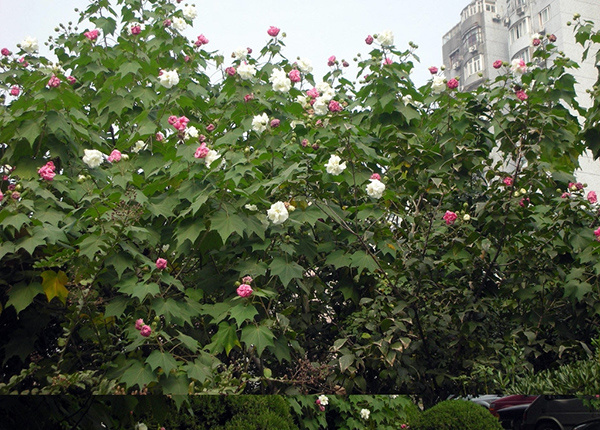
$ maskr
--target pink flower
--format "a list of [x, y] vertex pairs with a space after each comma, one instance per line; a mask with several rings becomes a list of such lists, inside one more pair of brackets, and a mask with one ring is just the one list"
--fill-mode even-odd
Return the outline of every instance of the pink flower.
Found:
[[254, 99], [254, 95], [255, 94], [251, 93], [244, 96], [244, 101], [247, 102], [248, 102]]
[[506, 177], [503, 179], [503, 183], [507, 186], [512, 186], [513, 184], [513, 178], [511, 177]]
[[155, 136], [156, 141], [160, 142], [164, 140], [164, 136], [161, 132], [157, 132]]
[[106, 160], [112, 163], [121, 161], [122, 155], [120, 151], [115, 149], [110, 154]]
[[288, 75], [289, 79], [293, 82], [300, 82], [301, 80], [301, 76], [299, 70], [295, 69], [294, 69], [290, 71]]
[[55, 88], [59, 86], [61, 82], [59, 78], [54, 75], [49, 79], [48, 84], [48, 86], [51, 88]]
[[195, 42], [196, 46], [201, 46], [209, 43], [209, 41], [206, 37], [206, 36], [202, 34], [197, 37], [197, 41]]
[[243, 283], [237, 289], [237, 295], [243, 298], [249, 297], [253, 292], [252, 288], [250, 285]]
[[276, 37], [279, 34], [280, 30], [279, 28], [272, 26], [271, 25], [267, 31], [268, 35], [272, 37]]
[[372, 180], [381, 180], [381, 176], [377, 173], [373, 173], [370, 178]]
[[600, 227], [594, 231], [594, 235], [595, 235], [597, 240], [600, 241]]
[[532, 45], [535, 47], [539, 46], [541, 44], [541, 40], [538, 38], [534, 38], [532, 41]]
[[428, 68], [429, 72], [433, 75], [433, 74], [437, 74], [438, 72], [438, 68], [434, 66]]
[[557, 39], [556, 35], [552, 34], [548, 36], [549, 41], [552, 43], [553, 43], [557, 41]]
[[457, 79], [455, 78], [453, 78], [449, 80], [448, 79], [447, 86], [450, 89], [456, 89], [459, 85], [459, 83]]
[[168, 18], [163, 21], [163, 26], [166, 27], [167, 27], [171, 26], [172, 22], [170, 18], [169, 20]]
[[29, 63], [26, 61], [24, 57], [22, 57], [17, 60], [23, 67], [28, 67]]
[[12, 199], [17, 200], [21, 197], [21, 196], [20, 192], [16, 191], [14, 191], [11, 195]]
[[84, 33], [84, 36], [90, 40], [90, 41], [94, 41], [98, 38], [99, 34], [99, 30], [97, 29], [95, 29]]
[[11, 51], [6, 48], [2, 48], [2, 50], [0, 52], [3, 56], [7, 56], [11, 55]]
[[130, 29], [132, 35], [137, 35], [141, 33], [141, 29], [142, 30], [140, 25], [132, 25]]
[[308, 139], [304, 138], [306, 139], [304, 139], [301, 141], [301, 145], [304, 147], [308, 146], [309, 142]]
[[197, 149], [195, 152], [194, 157], [197, 158], [204, 158], [208, 155], [209, 151], [209, 148], [205, 145], [207, 144], [203, 142]]
[[20, 94], [20, 90], [18, 86], [17, 87], [16, 85], [11, 87], [10, 94], [13, 96], [18, 96]]
[[168, 122], [170, 125], [174, 125], [177, 121], [178, 119], [175, 115], [171, 115], [170, 117], [169, 115]]
[[70, 85], [74, 85], [77, 81], [75, 77], [71, 76], [69, 76], [68, 75], [67, 80]]
[[519, 100], [524, 101], [528, 99], [528, 95], [522, 90], [517, 90], [515, 93], [516, 96]]
[[566, 198], [570, 197], [570, 193], [566, 192], [564, 192], [561, 196], [561, 198], [565, 199]]
[[156, 261], [156, 268], [159, 270], [164, 270], [167, 266], [167, 260], [163, 258], [158, 258]]
[[528, 198], [522, 198], [519, 203], [520, 206], [523, 207], [524, 207], [530, 203], [530, 199]]
[[137, 319], [135, 323], [135, 327], [138, 331], [142, 329], [145, 324], [144, 320], [140, 318], [141, 319]]
[[597, 203], [597, 195], [595, 191], [590, 191], [587, 196], [587, 200], [592, 204]]
[[325, 406], [321, 405], [319, 407], [320, 411], [323, 411], [321, 412], [325, 411]]
[[250, 54], [252, 54], [253, 51], [252, 48], [248, 47], [245, 49], [247, 49], [247, 53]]
[[147, 325], [145, 325], [141, 328], [140, 333], [143, 337], [148, 337], [151, 335], [152, 331], [151, 327]]
[[236, 72], [236, 69], [233, 67], [227, 67], [225, 70], [226, 74], [229, 76], [235, 76]]
[[570, 182], [568, 188], [573, 191], [580, 190], [581, 190], [584, 188], [583, 184], [579, 182], [575, 183]]
[[331, 56], [330, 58], [329, 56], [328, 62], [328, 66], [334, 66], [336, 61], [336, 57], [335, 56]]
[[494, 60], [493, 66], [495, 69], [499, 69], [502, 65], [504, 63], [500, 60], [496, 60], [495, 62]]
[[278, 119], [274, 119], [270, 121], [270, 126], [271, 128], [275, 128], [279, 127], [280, 123], [280, 120]]
[[443, 218], [448, 226], [454, 223], [457, 218], [457, 214], [451, 211], [446, 211], [446, 212], [443, 217]]
[[42, 179], [49, 181], [52, 181], [55, 175], [55, 168], [54, 163], [51, 161], [42, 166], [39, 170], [38, 168], [38, 173]]
[[250, 276], [248, 275], [242, 278], [242, 282], [246, 284], [249, 284], [253, 282], [253, 278]]
[[343, 108], [339, 102], [335, 100], [331, 100], [329, 103], [328, 108], [330, 112], [339, 112], [343, 110]]
[[345, 67], [349, 67], [349, 63], [345, 60], [342, 61], [342, 66]]
[[206, 130], [209, 132], [211, 132], [215, 130], [215, 125], [211, 123], [207, 127], [206, 125]]
[[373, 43], [374, 39], [372, 36], [373, 35], [368, 35], [365, 40], [365, 42], [367, 45], [371, 45]]
[[1, 202], [4, 198], [4, 195], [0, 189], [0, 200]]
[[[176, 130], [181, 131], [185, 130], [186, 127], [189, 120], [184, 116], [178, 118], [177, 117], [172, 125]], [[170, 117], [169, 120], [170, 122], [172, 117]]]
[[316, 98], [319, 97], [320, 93], [319, 92], [316, 88], [313, 87], [313, 88], [307, 91], [307, 95], [312, 98]]
[[393, 64], [393, 60], [390, 58], [388, 58], [386, 57], [383, 62], [384, 65], [389, 65]]
[[184, 58], [184, 60], [186, 63], [191, 61], [191, 57], [188, 55], [187, 54]]

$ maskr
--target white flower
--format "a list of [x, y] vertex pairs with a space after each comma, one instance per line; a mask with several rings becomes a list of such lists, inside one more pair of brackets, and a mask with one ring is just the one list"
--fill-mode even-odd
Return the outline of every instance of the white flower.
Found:
[[65, 74], [65, 71], [63, 67], [58, 62], [56, 63], [50, 62], [47, 67], [48, 71], [54, 74]]
[[280, 201], [273, 203], [268, 211], [267, 209], [267, 216], [271, 222], [275, 225], [280, 224], [284, 222], [288, 219], [289, 215], [284, 203]]
[[322, 97], [317, 97], [312, 107], [313, 107], [314, 110], [316, 115], [326, 115], [328, 111], [328, 101], [326, 98]]
[[211, 148], [205, 158], [205, 160], [204, 158], [207, 167], [210, 167], [212, 163], [216, 160], [220, 158], [220, 154], [216, 151], [212, 149]]
[[38, 50], [38, 43], [37, 38], [29, 37], [28, 37], [22, 42], [21, 43], [21, 48], [25, 51], [29, 53], [32, 53]]
[[143, 141], [142, 140], [138, 140], [135, 144], [131, 151], [135, 153], [139, 153], [139, 151], [144, 150], [147, 148], [147, 144]]
[[313, 67], [311, 61], [307, 59], [303, 58], [299, 58], [296, 63], [301, 72], [306, 73], [310, 73], [313, 71]]
[[389, 30], [387, 30], [380, 33], [377, 35], [377, 39], [381, 46], [389, 46], [393, 45], [394, 41], [394, 37], [393, 33]]
[[440, 76], [434, 76], [432, 84], [432, 89], [434, 93], [439, 93], [443, 91], [446, 87], [446, 85], [444, 81], [444, 78]]
[[288, 92], [291, 88], [292, 84], [290, 79], [286, 75], [285, 71], [278, 69], [274, 69], [269, 79], [269, 80], [273, 85], [273, 89], [280, 92]]
[[360, 412], [361, 419], [368, 420], [370, 415], [370, 410], [366, 409], [362, 409]]
[[90, 168], [94, 168], [100, 166], [104, 160], [104, 154], [98, 150], [93, 150], [85, 149], [84, 151], [83, 162], [87, 164]]
[[179, 77], [177, 71], [175, 70], [167, 71], [169, 70], [162, 70], [161, 73], [158, 78], [160, 82], [163, 86], [167, 88], [171, 88], [173, 85], [177, 85], [179, 82]]
[[463, 217], [464, 222], [465, 221], [469, 221], [471, 218], [469, 214], [465, 214]]
[[342, 173], [346, 168], [346, 162], [344, 162], [340, 164], [341, 159], [339, 156], [335, 155], [331, 155], [331, 156], [327, 164], [325, 165], [327, 173], [334, 175], [338, 175]]
[[402, 97], [402, 99], [403, 103], [407, 105], [411, 103], [413, 100], [411, 95], [406, 95]]
[[177, 17], [173, 17], [172, 22], [173, 27], [177, 30], [180, 31], [184, 31], [187, 27], [188, 25], [184, 18]]
[[136, 430], [148, 430], [148, 426], [143, 423], [137, 423], [134, 428]]
[[196, 127], [192, 126], [185, 128], [185, 132], [184, 139], [187, 140], [191, 138], [198, 138], [199, 134], [199, 133]]
[[237, 71], [237, 72], [242, 79], [246, 80], [250, 79], [255, 76], [256, 72], [255, 66], [245, 63], [243, 63], [238, 66]]
[[247, 210], [252, 211], [257, 211], [258, 209], [259, 208], [255, 205], [253, 204], [247, 204], [244, 206]]
[[371, 179], [369, 184], [367, 185], [366, 190], [367, 194], [371, 197], [377, 199], [381, 198], [383, 193], [385, 190], [385, 184], [384, 184], [379, 180], [375, 179]]
[[319, 403], [319, 404], [323, 406], [327, 406], [329, 402], [329, 400], [327, 396], [325, 395], [321, 395], [318, 397]]
[[233, 53], [234, 58], [235, 56], [235, 59], [243, 60], [247, 58], [248, 51], [247, 48], [239, 47], [241, 48], [237, 48]]
[[515, 74], [521, 75], [527, 71], [527, 66], [524, 60], [520, 58], [516, 58], [518, 59], [513, 59], [511, 65], [511, 71]]
[[191, 20], [193, 20], [197, 15], [197, 11], [195, 7], [191, 5], [186, 5], [182, 10], [184, 18]]
[[302, 95], [298, 95], [296, 98], [296, 102], [302, 105], [302, 107], [306, 108], [310, 106], [309, 101], [307, 96]]
[[253, 117], [252, 125], [252, 129], [257, 132], [260, 133], [266, 130], [269, 122], [269, 119], [265, 112], [262, 115], [258, 115]]

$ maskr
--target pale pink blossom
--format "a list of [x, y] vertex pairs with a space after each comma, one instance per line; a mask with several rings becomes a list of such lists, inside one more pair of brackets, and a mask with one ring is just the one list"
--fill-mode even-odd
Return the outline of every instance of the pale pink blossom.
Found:
[[207, 127], [206, 125], [206, 129], [209, 133], [210, 132], [214, 131], [215, 127], [215, 125], [211, 123]]
[[157, 132], [155, 136], [156, 141], [160, 142], [164, 140], [164, 136], [163, 133], [159, 132]]
[[452, 79], [448, 80], [447, 85], [449, 89], [456, 89], [459, 85], [459, 83], [457, 79], [455, 78], [450, 78]]
[[522, 90], [517, 90], [515, 93], [516, 97], [521, 101], [524, 101], [528, 99], [528, 95]]
[[327, 63], [330, 67], [335, 65], [336, 61], [336, 57], [335, 56], [331, 56], [330, 58], [329, 56], [328, 62], [329, 63]]
[[590, 191], [587, 196], [587, 200], [592, 204], [597, 203], [597, 195], [595, 191]]
[[373, 173], [370, 178], [372, 180], [381, 180], [381, 176], [377, 173]]
[[594, 231], [594, 235], [595, 235], [597, 240], [600, 241], [600, 227], [595, 230]]
[[4, 195], [0, 189], [0, 200], [1, 202], [4, 198]]
[[249, 297], [253, 292], [253, 290], [251, 286], [247, 284], [243, 283], [245, 284], [241, 284], [237, 289], [237, 295], [243, 298]]
[[99, 34], [99, 30], [97, 29], [93, 29], [95, 30], [88, 31], [84, 33], [84, 36], [91, 41], [95, 41], [98, 38]]
[[197, 41], [195, 43], [196, 46], [201, 46], [209, 43], [209, 41], [206, 37], [206, 36], [202, 34], [197, 37]]
[[313, 86], [313, 88], [307, 91], [307, 95], [312, 98], [316, 98], [320, 96], [320, 95], [319, 91], [315, 88]]
[[506, 177], [503, 179], [503, 183], [507, 186], [512, 186], [513, 184], [513, 178], [511, 177]]
[[371, 45], [373, 43], [374, 39], [372, 35], [368, 35], [365, 40], [365, 42], [367, 45]]
[[344, 109], [343, 108], [339, 102], [335, 100], [331, 100], [328, 105], [328, 108], [330, 112], [340, 112]]
[[67, 80], [70, 85], [74, 85], [77, 81], [75, 77], [71, 76], [69, 76], [68, 75]]
[[242, 282], [246, 284], [249, 284], [253, 282], [253, 278], [250, 276], [248, 275], [242, 278]]
[[387, 57], [386, 57], [383, 62], [383, 65], [389, 65], [393, 64], [393, 60], [391, 58]]
[[113, 150], [107, 158], [107, 162], [108, 161], [112, 163], [114, 162], [118, 162], [121, 160], [122, 156], [121, 152], [119, 150], [115, 149], [116, 150]]
[[17, 86], [15, 85], [11, 87], [10, 94], [13, 96], [18, 96], [20, 93], [20, 88]]
[[135, 323], [135, 327], [138, 331], [142, 329], [145, 324], [144, 320], [140, 318], [141, 319], [137, 319]]
[[500, 60], [496, 60], [495, 62], [494, 60], [493, 66], [495, 69], [499, 69], [503, 64], [504, 63]]
[[194, 156], [196, 158], [204, 158], [208, 155], [209, 151], [209, 149], [206, 144], [206, 143], [203, 142], [196, 150]]
[[438, 68], [434, 66], [430, 66], [432, 67], [428, 67], [430, 68], [428, 69], [431, 74], [437, 74], [438, 72]]
[[49, 161], [43, 166], [39, 169], [38, 168], [38, 173], [42, 179], [49, 181], [52, 181], [55, 175], [55, 166], [53, 162]]
[[267, 31], [268, 35], [272, 37], [276, 37], [279, 34], [280, 30], [280, 29], [274, 26], [270, 26], [268, 30]]
[[235, 76], [236, 72], [236, 69], [233, 67], [227, 67], [225, 70], [226, 74], [229, 76]]
[[270, 122], [270, 126], [271, 128], [275, 128], [279, 127], [280, 123], [280, 120], [278, 119], [272, 119]]
[[295, 69], [292, 69], [288, 74], [289, 79], [293, 82], [300, 82], [301, 80], [301, 76], [299, 70]]
[[49, 79], [48, 83], [48, 87], [53, 88], [55, 88], [59, 86], [61, 82], [59, 78], [54, 75]]
[[145, 325], [141, 328], [140, 333], [143, 337], [148, 337], [151, 335], [152, 331], [151, 327], [147, 325]]
[[7, 49], [9, 48], [2, 48], [2, 50], [0, 52], [3, 56], [8, 56], [12, 54], [10, 50]]
[[252, 93], [248, 94], [247, 93], [244, 97], [244, 101], [247, 102], [252, 101], [250, 100], [254, 100], [254, 94]]

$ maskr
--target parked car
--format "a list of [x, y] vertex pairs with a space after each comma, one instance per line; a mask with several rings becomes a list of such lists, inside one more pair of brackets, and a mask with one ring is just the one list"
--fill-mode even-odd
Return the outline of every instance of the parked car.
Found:
[[517, 405], [505, 407], [495, 412], [495, 414], [498, 418], [503, 429], [512, 430], [521, 430], [521, 425], [523, 420], [523, 416], [526, 410], [531, 404], [527, 403]]
[[600, 411], [596, 410], [591, 410], [588, 406], [584, 405], [580, 398], [573, 396], [565, 396], [543, 395], [538, 397], [535, 401], [531, 403], [524, 413], [521, 430], [571, 430], [579, 424], [596, 418], [600, 418]]
[[498, 417], [498, 411], [508, 407], [525, 404], [528, 405], [534, 401], [538, 396], [518, 395], [511, 395], [509, 396], [502, 397], [491, 402], [489, 409], [492, 414]]
[[595, 420], [588, 421], [577, 426], [572, 430], [600, 430], [600, 419], [593, 419]]

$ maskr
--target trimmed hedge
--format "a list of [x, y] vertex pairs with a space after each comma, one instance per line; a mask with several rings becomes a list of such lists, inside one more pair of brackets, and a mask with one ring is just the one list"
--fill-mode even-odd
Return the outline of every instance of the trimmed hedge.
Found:
[[503, 430], [497, 418], [492, 415], [488, 410], [481, 406], [469, 401], [459, 400], [448, 400], [439, 403], [416, 417], [415, 421], [410, 424], [411, 430]]

